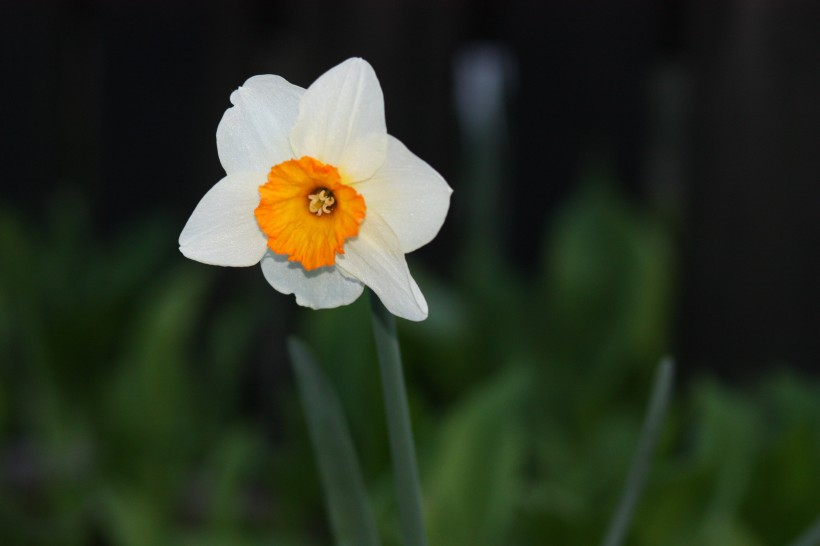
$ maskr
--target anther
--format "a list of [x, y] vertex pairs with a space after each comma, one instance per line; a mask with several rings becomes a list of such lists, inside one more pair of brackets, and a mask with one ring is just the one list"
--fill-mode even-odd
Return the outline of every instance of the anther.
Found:
[[326, 189], [322, 189], [315, 194], [307, 195], [310, 200], [309, 207], [310, 212], [319, 216], [323, 214], [329, 214], [333, 211], [333, 207], [335, 204], [335, 199], [332, 193]]

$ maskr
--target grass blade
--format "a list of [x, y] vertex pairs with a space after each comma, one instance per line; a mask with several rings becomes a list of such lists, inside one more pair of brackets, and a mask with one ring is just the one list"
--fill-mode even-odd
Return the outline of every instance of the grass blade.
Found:
[[379, 540], [373, 515], [349, 431], [335, 390], [318, 366], [306, 345], [292, 337], [288, 342], [288, 350], [292, 361], [304, 411], [307, 418], [309, 432], [319, 467], [327, 507], [338, 546], [379, 546]]
[[809, 529], [794, 542], [793, 541], [792, 546], [820, 546], [820, 518], [818, 518]]
[[666, 411], [671, 391], [674, 367], [673, 360], [666, 358], [661, 361], [656, 374], [651, 399], [637, 448], [634, 456], [625, 487], [604, 539], [603, 546], [619, 546], [624, 539], [651, 466], [651, 459], [662, 421]]

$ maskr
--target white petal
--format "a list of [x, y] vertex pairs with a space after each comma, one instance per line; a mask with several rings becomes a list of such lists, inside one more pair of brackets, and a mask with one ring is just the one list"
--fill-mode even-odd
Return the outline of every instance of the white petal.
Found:
[[243, 86], [232, 93], [230, 99], [233, 106], [226, 111], [217, 129], [217, 139], [218, 155], [223, 167], [228, 174], [241, 171], [268, 172], [271, 167], [293, 157], [288, 135], [297, 117], [299, 101], [305, 90], [289, 83], [279, 76], [261, 75], [248, 79]]
[[376, 213], [368, 210], [366, 218], [362, 224], [357, 237], [346, 241], [343, 255], [338, 255], [336, 267], [342, 269], [346, 274], [356, 278], [372, 289], [390, 312], [397, 316], [416, 321], [424, 320], [428, 313], [427, 303], [410, 274], [404, 255], [401, 251], [398, 239], [384, 220]]
[[306, 271], [300, 264], [288, 261], [287, 256], [268, 251], [261, 262], [263, 273], [267, 281], [278, 291], [284, 294], [295, 294], [297, 304], [315, 309], [332, 308], [353, 303], [361, 294], [364, 287], [362, 283], [356, 280], [345, 277], [336, 267], [324, 267], [311, 271]]
[[371, 176], [382, 164], [386, 155], [387, 139], [382, 91], [372, 67], [362, 59], [354, 58], [346, 61], [326, 72], [309, 87], [300, 101], [298, 117], [290, 133], [290, 141], [296, 157], [309, 156], [328, 164], [336, 166], [348, 181], [362, 180]]
[[380, 169], [369, 179], [355, 185], [355, 189], [364, 196], [369, 214], [371, 210], [378, 212], [393, 230], [398, 238], [403, 252], [408, 253], [426, 244], [434, 238], [439, 231], [448, 212], [452, 190], [438, 172], [411, 152], [398, 140], [389, 135], [386, 160]]
[[180, 250], [186, 257], [206, 264], [226, 266], [249, 266], [258, 263], [265, 253], [267, 238], [258, 225], [254, 215], [254, 210], [259, 202], [258, 186], [265, 183], [266, 173], [234, 173], [224, 178], [211, 188], [200, 201], [182, 231], [179, 238]]

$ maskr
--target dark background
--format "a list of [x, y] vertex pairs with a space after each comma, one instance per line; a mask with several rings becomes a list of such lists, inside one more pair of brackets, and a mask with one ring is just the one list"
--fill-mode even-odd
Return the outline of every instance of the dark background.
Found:
[[[525, 273], [533, 267], [540, 224], [562, 201], [589, 157], [611, 165], [619, 185], [637, 201], [660, 207], [677, 227], [682, 258], [676, 352], [693, 365], [713, 367], [736, 376], [779, 360], [814, 371], [820, 358], [820, 272], [819, 155], [820, 133], [820, 8], [815, 2], [525, 2], [216, 2], [41, 1], [3, 2], [0, 14], [3, 116], [3, 200], [37, 217], [46, 196], [62, 185], [79, 188], [90, 200], [94, 228], [105, 233], [155, 209], [172, 211], [181, 226], [201, 194], [222, 175], [214, 147], [214, 133], [231, 91], [254, 73], [275, 73], [305, 87], [322, 71], [351, 55], [366, 57], [374, 66], [385, 90], [389, 129], [451, 180], [457, 192], [452, 209], [459, 215], [459, 193], [470, 191], [469, 180], [454, 179], [459, 149], [451, 78], [456, 54], [480, 40], [508, 47], [516, 67], [510, 103], [512, 151], [504, 171], [510, 224], [502, 226], [504, 255]], [[457, 242], [448, 230], [426, 258], [445, 256]], [[540, 215], [518, 213], [525, 195], [539, 203]]]

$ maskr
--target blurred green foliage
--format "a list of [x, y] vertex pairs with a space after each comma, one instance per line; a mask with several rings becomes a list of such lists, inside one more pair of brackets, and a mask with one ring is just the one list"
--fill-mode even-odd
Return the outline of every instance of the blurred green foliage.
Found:
[[[82, 198], [61, 193], [43, 221], [20, 217], [8, 208], [0, 209], [0, 544], [269, 545], [330, 544], [330, 530], [305, 423], [292, 380], [260, 382], [252, 370], [280, 365], [285, 339], [268, 335], [274, 325], [304, 336], [317, 355], [344, 408], [384, 545], [399, 544], [380, 386], [366, 302], [324, 312], [282, 311], [293, 303], [269, 289], [258, 270], [226, 272], [252, 281], [220, 284], [223, 271], [187, 261], [176, 252], [177, 225], [154, 216], [122, 233], [104, 236], [93, 231]], [[664, 223], [626, 202], [604, 179], [585, 182], [548, 226], [541, 269], [526, 279], [495, 253], [455, 256], [456, 270], [446, 281], [408, 260], [430, 303], [430, 318], [424, 323], [399, 323], [432, 546], [599, 543], [620, 493], [638, 437], [655, 364], [670, 346], [677, 280], [676, 247]], [[781, 545], [795, 538], [820, 512], [820, 387], [817, 381], [783, 371], [740, 389], [704, 375], [678, 384], [646, 491], [629, 536], [628, 545]], [[271, 399], [269, 409], [247, 403], [258, 388]]]

